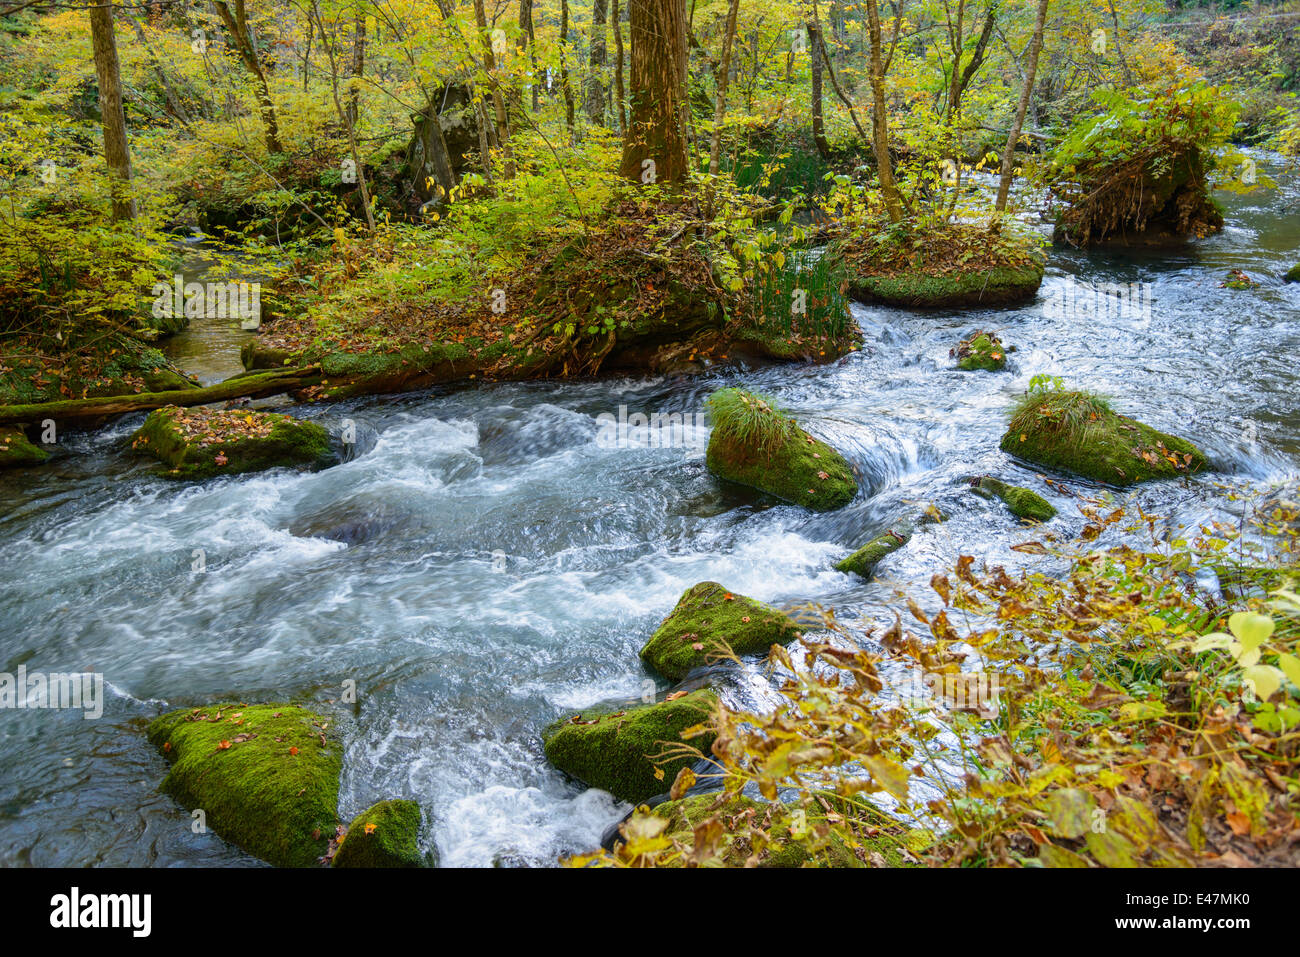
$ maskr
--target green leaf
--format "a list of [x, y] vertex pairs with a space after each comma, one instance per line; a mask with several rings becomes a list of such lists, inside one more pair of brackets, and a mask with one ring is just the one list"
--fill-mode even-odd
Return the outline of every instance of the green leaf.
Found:
[[1240, 641], [1244, 649], [1249, 650], [1257, 648], [1272, 635], [1275, 627], [1271, 618], [1254, 612], [1239, 612], [1232, 615], [1229, 619], [1229, 627], [1232, 632]]
[[1055, 836], [1071, 839], [1081, 837], [1090, 830], [1092, 808], [1095, 806], [1095, 800], [1091, 794], [1081, 789], [1073, 788], [1053, 791], [1039, 804], [1039, 809], [1045, 816], [1044, 828]]
[[1266, 701], [1279, 689], [1283, 676], [1283, 672], [1272, 666], [1257, 664], [1244, 669], [1242, 674], [1245, 681], [1253, 685], [1255, 693], [1261, 700]]

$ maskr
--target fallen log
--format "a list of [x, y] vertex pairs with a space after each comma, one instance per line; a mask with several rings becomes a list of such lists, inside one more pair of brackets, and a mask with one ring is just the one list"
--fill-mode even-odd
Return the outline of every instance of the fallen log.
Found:
[[243, 397], [250, 398], [263, 397], [319, 384], [321, 380], [319, 366], [308, 366], [253, 374], [243, 374], [214, 385], [195, 389], [177, 390], [19, 405], [0, 406], [0, 423], [40, 422], [48, 418], [59, 422], [97, 420], [112, 416], [155, 409], [170, 405], [189, 407]]

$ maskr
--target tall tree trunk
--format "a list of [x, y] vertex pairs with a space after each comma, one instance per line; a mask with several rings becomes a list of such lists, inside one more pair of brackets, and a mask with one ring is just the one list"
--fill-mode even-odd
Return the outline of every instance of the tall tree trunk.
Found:
[[[351, 75], [355, 84], [359, 84], [364, 74], [366, 34], [366, 19], [365, 0], [356, 0]], [[359, 117], [359, 85], [353, 85], [349, 95], [348, 114], [350, 123], [355, 126]]]
[[626, 101], [624, 79], [624, 63], [625, 55], [620, 17], [620, 0], [612, 0], [612, 17], [616, 56], [615, 71], [615, 89], [616, 111], [620, 132], [626, 132], [627, 126]]
[[870, 52], [870, 81], [873, 97], [872, 137], [882, 194], [891, 223], [902, 221], [904, 213], [902, 198], [893, 175], [892, 160], [889, 149], [888, 119], [885, 95], [881, 24], [876, 0], [867, 0]]
[[113, 212], [111, 217], [116, 221], [129, 221], [135, 219], [136, 207], [131, 192], [131, 160], [125, 120], [120, 72], [113, 21], [113, 5], [107, 1], [89, 8], [89, 12], [103, 131], [105, 159], [109, 170]]
[[363, 210], [369, 230], [373, 233], [376, 227], [367, 180], [359, 150], [355, 131], [355, 127], [343, 98], [340, 94], [340, 73], [337, 40], [331, 40], [325, 28], [317, 0], [313, 0], [312, 8], [321, 37], [321, 41], [330, 61], [330, 75], [332, 96], [337, 115], [345, 127], [351, 156], [363, 205]]
[[560, 73], [562, 90], [566, 112], [566, 123], [571, 143], [575, 134], [575, 101], [569, 74], [567, 55], [569, 24], [569, 11], [568, 0], [561, 0], [561, 19], [559, 39]]
[[1030, 43], [1027, 67], [1019, 101], [1002, 158], [999, 186], [994, 208], [1000, 213], [1006, 209], [1014, 168], [1014, 152], [1021, 133], [1023, 123], [1032, 94], [1035, 76], [1041, 51], [1046, 17], [1050, 0], [1039, 0], [1036, 13], [1034, 32]]
[[685, 102], [686, 50], [686, 10], [684, 0], [629, 0], [631, 55], [630, 119], [624, 136], [621, 174], [635, 181], [680, 184], [686, 181], [688, 173], [687, 149], [683, 126], [683, 110]]
[[815, 19], [806, 23], [809, 40], [811, 79], [811, 114], [813, 139], [819, 154], [824, 161], [829, 161], [830, 157], [829, 145], [825, 135], [823, 97], [823, 44], [820, 25]]
[[527, 48], [530, 61], [531, 75], [530, 90], [532, 111], [536, 113], [539, 109], [540, 103], [539, 72], [536, 51], [536, 42], [533, 17], [533, 0], [520, 0], [519, 9], [519, 25], [523, 41]]
[[508, 178], [513, 176], [513, 163], [509, 156], [507, 143], [510, 133], [507, 111], [500, 85], [495, 75], [496, 67], [492, 44], [487, 25], [484, 0], [474, 0], [474, 8], [476, 21], [482, 40], [484, 63], [492, 89], [491, 93], [497, 124], [498, 143], [507, 153], [505, 174]]
[[732, 50], [737, 24], [739, 0], [731, 0], [725, 30], [721, 65], [716, 80], [715, 112], [710, 146], [709, 175], [718, 175], [722, 128], [726, 112], [726, 99], [729, 80]]
[[283, 152], [279, 134], [277, 116], [271, 96], [265, 70], [258, 56], [248, 25], [244, 0], [235, 0], [233, 13], [225, 0], [213, 0], [213, 5], [242, 60], [256, 81], [264, 129], [266, 149], [271, 154]]
[[585, 90], [584, 105], [588, 117], [593, 124], [603, 125], [605, 113], [605, 87], [604, 72], [607, 54], [606, 33], [607, 0], [593, 0], [592, 15], [589, 42], [589, 73]]

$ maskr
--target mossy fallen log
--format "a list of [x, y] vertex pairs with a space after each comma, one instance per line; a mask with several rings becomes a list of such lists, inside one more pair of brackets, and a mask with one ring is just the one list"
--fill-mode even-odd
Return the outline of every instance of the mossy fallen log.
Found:
[[95, 398], [67, 400], [23, 405], [0, 406], [0, 423], [38, 422], [48, 418], [58, 422], [99, 420], [108, 417], [140, 411], [147, 411], [171, 405], [187, 407], [244, 397], [251, 398], [267, 396], [320, 384], [319, 366], [304, 367], [252, 375], [245, 374], [208, 387]]

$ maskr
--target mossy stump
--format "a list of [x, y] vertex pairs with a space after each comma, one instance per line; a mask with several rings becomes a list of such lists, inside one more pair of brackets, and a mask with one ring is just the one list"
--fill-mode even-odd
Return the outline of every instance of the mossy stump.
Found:
[[857, 495], [858, 487], [851, 465], [839, 452], [807, 433], [763, 396], [732, 388], [717, 391], [708, 399], [708, 408], [713, 427], [706, 453], [706, 466], [717, 477], [752, 487], [787, 501], [818, 511], [834, 510], [848, 504]]
[[736, 655], [766, 653], [773, 644], [786, 644], [801, 635], [800, 625], [778, 609], [742, 595], [733, 594], [718, 583], [709, 581], [697, 584], [687, 591], [640, 651], [640, 657], [649, 666], [670, 680], [680, 680], [693, 670], [729, 649]]
[[1056, 509], [1041, 496], [1027, 488], [1011, 485], [991, 477], [985, 476], [976, 483], [976, 489], [987, 497], [994, 496], [1002, 500], [1016, 517], [1041, 522], [1048, 522], [1057, 514]]
[[418, 840], [422, 819], [420, 806], [416, 802], [408, 800], [388, 800], [377, 803], [354, 818], [332, 859], [332, 867], [355, 868], [412, 868], [424, 866], [426, 862], [420, 851]]
[[152, 455], [164, 463], [157, 473], [168, 478], [197, 479], [226, 474], [237, 474], [282, 466], [326, 465], [330, 458], [330, 443], [327, 431], [321, 426], [276, 413], [199, 408], [189, 409], [169, 406], [153, 411], [132, 438], [131, 449]]
[[904, 546], [911, 539], [912, 529], [909, 524], [903, 523], [886, 531], [866, 543], [834, 566], [836, 570], [847, 573], [855, 573], [870, 580], [877, 565], [888, 555]]
[[23, 429], [11, 428], [0, 428], [0, 468], [29, 466], [41, 464], [49, 458], [50, 452], [29, 441]]
[[1124, 488], [1151, 480], [1186, 476], [1203, 470], [1208, 463], [1203, 453], [1190, 442], [1114, 412], [1106, 401], [1087, 393], [1062, 389], [1043, 389], [1030, 392], [1018, 405], [1000, 444], [1002, 451], [1034, 464]]
[[173, 764], [159, 788], [187, 808], [204, 812], [206, 825], [224, 839], [272, 865], [284, 867], [314, 867], [326, 853], [336, 825], [341, 754], [339, 744], [328, 734], [328, 723], [315, 713], [288, 705], [246, 705], [227, 703], [170, 712], [156, 719], [148, 726], [147, 737]]
[[[673, 755], [674, 746], [681, 748], [683, 731], [705, 722], [719, 699], [711, 689], [701, 689], [671, 700], [615, 711], [591, 709], [553, 723], [543, 733], [544, 753], [553, 766], [592, 787], [608, 791], [619, 799], [637, 804], [668, 790], [680, 768], [692, 766], [697, 759], [689, 755]], [[706, 731], [688, 742], [707, 755], [715, 734]]]
[[1005, 368], [1007, 350], [998, 336], [991, 332], [979, 331], [964, 339], [950, 352], [950, 357], [957, 359], [957, 368], [963, 371], [998, 371]]

